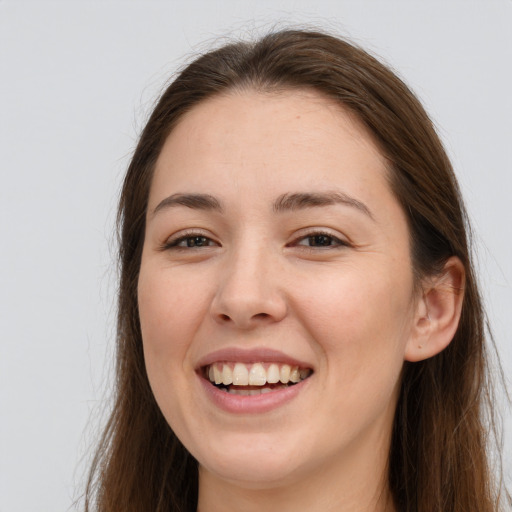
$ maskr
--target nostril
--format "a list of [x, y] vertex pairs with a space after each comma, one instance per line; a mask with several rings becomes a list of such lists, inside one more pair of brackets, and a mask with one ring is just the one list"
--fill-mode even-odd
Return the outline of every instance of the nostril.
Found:
[[264, 319], [270, 316], [268, 315], [270, 314], [264, 313], [254, 314], [253, 318], [258, 319]]
[[[251, 316], [250, 320], [251, 322], [256, 321], [265, 320], [271, 317], [272, 316], [267, 313], [262, 312], [262, 313], [255, 314]], [[235, 319], [230, 316], [230, 315], [223, 313], [219, 313], [217, 316], [218, 320], [223, 323], [227, 323], [232, 321]]]

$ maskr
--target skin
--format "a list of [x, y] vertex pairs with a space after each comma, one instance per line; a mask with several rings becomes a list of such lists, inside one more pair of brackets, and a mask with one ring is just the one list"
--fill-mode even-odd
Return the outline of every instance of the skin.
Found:
[[[386, 463], [403, 359], [418, 360], [438, 352], [449, 342], [459, 305], [435, 290], [421, 294], [413, 281], [407, 221], [389, 186], [386, 161], [363, 126], [348, 112], [312, 91], [289, 91], [271, 94], [246, 91], [221, 95], [201, 103], [184, 116], [167, 139], [158, 160], [150, 192], [146, 231], [138, 288], [138, 298], [146, 364], [151, 387], [162, 412], [176, 434], [200, 464], [199, 507], [203, 512], [273, 510], [393, 511], [386, 480]], [[213, 351], [229, 347], [272, 348], [305, 362], [315, 371], [302, 391], [285, 405], [262, 414], [234, 414], [219, 409], [204, 392], [196, 372], [199, 360]], [[342, 193], [347, 202], [277, 210], [272, 206], [284, 193]], [[187, 193], [214, 196], [223, 210], [176, 204], [161, 205], [170, 195]], [[186, 238], [202, 237], [203, 246], [188, 247]], [[433, 327], [443, 328], [445, 336], [440, 338]], [[319, 233], [329, 237], [309, 238]], [[427, 320], [430, 302], [433, 313]]]

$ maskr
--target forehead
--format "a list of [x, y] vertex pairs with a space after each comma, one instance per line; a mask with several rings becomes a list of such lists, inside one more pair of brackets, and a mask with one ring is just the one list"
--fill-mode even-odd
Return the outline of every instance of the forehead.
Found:
[[388, 188], [387, 162], [366, 128], [355, 115], [342, 106], [314, 91], [304, 90], [289, 90], [269, 93], [249, 90], [231, 92], [214, 97], [202, 102], [186, 113], [167, 138], [157, 162], [152, 187], [152, 195], [167, 192], [224, 192], [235, 187], [240, 191], [254, 192], [272, 189], [295, 187], [306, 189], [321, 187], [331, 189], [332, 185], [341, 184], [355, 195], [368, 195], [376, 186]]
[[[370, 132], [352, 111], [341, 104], [313, 90], [304, 90], [298, 89], [264, 92], [252, 90], [232, 91], [215, 96], [204, 101], [195, 106], [180, 119], [168, 138], [175, 139], [185, 136], [191, 144], [200, 141], [203, 148], [211, 150], [213, 145], [220, 148], [240, 143], [251, 144], [264, 143], [274, 148], [280, 144], [287, 144], [291, 147], [316, 144], [320, 145], [339, 144], [341, 138], [350, 139], [376, 156], [381, 156]], [[194, 147], [195, 151], [202, 148]]]

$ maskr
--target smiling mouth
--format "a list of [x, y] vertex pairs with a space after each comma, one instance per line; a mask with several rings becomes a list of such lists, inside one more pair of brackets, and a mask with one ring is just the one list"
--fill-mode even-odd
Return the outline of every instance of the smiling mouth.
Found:
[[244, 395], [258, 395], [271, 392], [290, 387], [310, 377], [313, 372], [310, 368], [304, 368], [278, 363], [257, 363], [247, 364], [239, 362], [217, 362], [202, 368], [204, 378], [220, 390], [231, 394]]

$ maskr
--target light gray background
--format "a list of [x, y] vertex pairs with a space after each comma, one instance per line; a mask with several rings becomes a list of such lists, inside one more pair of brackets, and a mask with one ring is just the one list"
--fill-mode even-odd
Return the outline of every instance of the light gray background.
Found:
[[[435, 120], [454, 163], [475, 226], [480, 275], [506, 374], [512, 375], [512, 242], [511, 238], [512, 154], [512, 0], [453, 1], [327, 0], [250, 2], [241, 0], [29, 2], [0, 0], [0, 349], [0, 512], [66, 511], [79, 491], [101, 412], [101, 401], [111, 368], [115, 315], [115, 271], [113, 263], [113, 221], [119, 183], [138, 133], [156, 95], [173, 70], [206, 41], [222, 35], [255, 33], [270, 28], [275, 21], [316, 24], [349, 36], [389, 62], [416, 91]], [[511, 476], [512, 425], [507, 411], [506, 446], [506, 475]]]

